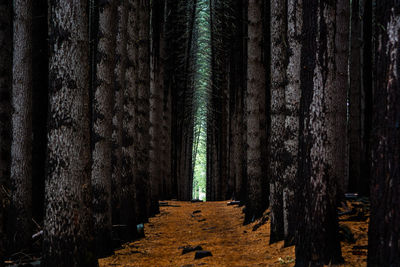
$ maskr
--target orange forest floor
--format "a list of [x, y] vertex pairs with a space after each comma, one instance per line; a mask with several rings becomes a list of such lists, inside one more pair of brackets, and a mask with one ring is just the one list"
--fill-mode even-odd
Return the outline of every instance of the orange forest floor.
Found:
[[[123, 245], [122, 249], [115, 251], [115, 255], [99, 260], [100, 267], [117, 266], [186, 266], [293, 266], [295, 255], [294, 247], [283, 248], [283, 241], [269, 246], [269, 236], [270, 226], [269, 221], [253, 231], [254, 226], [260, 223], [260, 220], [246, 226], [242, 226], [243, 218], [242, 208], [237, 206], [227, 206], [227, 202], [213, 202], [195, 203], [175, 201], [168, 201], [168, 206], [160, 206], [160, 214], [150, 220], [145, 225], [145, 238], [128, 244]], [[346, 262], [343, 266], [366, 266], [366, 254], [368, 219], [360, 222], [350, 221], [340, 221], [344, 237], [348, 234], [355, 239], [354, 243], [347, 241], [342, 241], [342, 252]], [[211, 252], [213, 256], [195, 260], [195, 251], [182, 255], [183, 247], [188, 246], [194, 247], [200, 245], [203, 249]], [[199, 210], [202, 212], [192, 213]]]

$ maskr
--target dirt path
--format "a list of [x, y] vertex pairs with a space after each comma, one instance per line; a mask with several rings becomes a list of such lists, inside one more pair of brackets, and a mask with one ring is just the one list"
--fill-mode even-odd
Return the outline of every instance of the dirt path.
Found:
[[[145, 225], [146, 238], [129, 244], [124, 245], [123, 249], [116, 251], [114, 256], [100, 260], [100, 266], [179, 266], [290, 266], [294, 266], [294, 247], [283, 248], [283, 242], [268, 246], [269, 238], [269, 223], [263, 225], [255, 231], [251, 231], [257, 222], [246, 226], [242, 226], [243, 218], [242, 208], [235, 206], [227, 206], [226, 202], [212, 202], [198, 203], [167, 201], [172, 207], [161, 207], [161, 213], [154, 218], [151, 218], [149, 223]], [[345, 266], [365, 266], [365, 255], [353, 257], [350, 250], [355, 244], [342, 244], [344, 256], [347, 262]], [[182, 255], [182, 246], [198, 246], [211, 252], [213, 256], [195, 260], [195, 251]], [[193, 214], [195, 210], [200, 210], [201, 212]]]

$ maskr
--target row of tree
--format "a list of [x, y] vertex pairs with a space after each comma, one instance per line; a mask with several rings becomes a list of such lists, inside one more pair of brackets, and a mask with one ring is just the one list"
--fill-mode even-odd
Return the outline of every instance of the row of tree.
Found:
[[191, 56], [194, 4], [189, 1], [156, 0], [150, 1], [85, 0], [63, 1], [30, 0], [12, 1], [0, 1], [0, 118], [0, 266], [4, 265], [4, 258], [20, 251], [33, 250], [32, 235], [42, 230], [42, 266], [97, 266], [97, 257], [111, 254], [114, 241], [128, 241], [138, 237], [137, 226], [158, 212], [158, 199], [176, 198], [190, 200], [191, 194], [193, 127], [193, 114], [190, 100], [193, 93], [192, 80], [188, 74], [194, 60]]
[[349, 0], [325, 1], [274, 0], [269, 2], [257, 0], [218, 1], [210, 0], [212, 57], [212, 87], [210, 95], [207, 144], [207, 200], [222, 200], [232, 197], [245, 201], [245, 223], [255, 221], [269, 206], [271, 213], [271, 243], [284, 240], [286, 245], [296, 245], [296, 266], [307, 266], [342, 262], [338, 231], [337, 208], [347, 192], [357, 192], [362, 195], [371, 196], [372, 208], [370, 224], [368, 266], [397, 266], [400, 262], [399, 234], [397, 225], [400, 217], [399, 194], [399, 95], [399, 28], [400, 7], [396, 1]]

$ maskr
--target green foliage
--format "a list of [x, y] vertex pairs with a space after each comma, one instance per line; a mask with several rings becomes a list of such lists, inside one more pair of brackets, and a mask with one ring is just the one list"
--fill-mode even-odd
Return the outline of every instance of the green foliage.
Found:
[[199, 0], [197, 5], [195, 25], [194, 26], [194, 47], [193, 51], [195, 60], [194, 75], [194, 131], [193, 154], [193, 168], [194, 172], [193, 181], [193, 199], [205, 199], [206, 189], [206, 168], [207, 160], [206, 153], [207, 131], [207, 105], [210, 91], [211, 71], [211, 41], [209, 0]]

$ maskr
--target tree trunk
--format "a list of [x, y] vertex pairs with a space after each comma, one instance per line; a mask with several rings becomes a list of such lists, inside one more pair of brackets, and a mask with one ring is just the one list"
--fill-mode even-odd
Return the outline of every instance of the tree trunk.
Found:
[[32, 95], [32, 1], [14, 1], [13, 52], [13, 67], [12, 106], [13, 110], [12, 121], [11, 167], [11, 184], [12, 196], [10, 213], [12, 237], [11, 243], [13, 251], [19, 251], [29, 245], [31, 237], [32, 201]]
[[350, 0], [336, 0], [336, 21], [335, 44], [335, 65], [334, 69], [336, 70], [335, 76], [336, 90], [334, 96], [333, 114], [330, 118], [334, 132], [333, 146], [333, 154], [335, 176], [338, 180], [338, 199], [341, 200], [343, 199], [348, 187], [348, 169], [347, 130], [347, 103], [348, 81], [349, 43], [350, 11]]
[[89, 46], [87, 1], [80, 0], [72, 1], [49, 1], [49, 36], [50, 40], [49, 83], [49, 107], [48, 130], [46, 195], [43, 248], [43, 266], [97, 266], [97, 261], [94, 254], [91, 205], [92, 207], [90, 167], [89, 96]]
[[248, 11], [248, 60], [247, 77], [248, 75], [247, 86], [246, 108], [247, 122], [247, 158], [248, 200], [246, 204], [245, 222], [252, 222], [257, 218], [261, 217], [268, 203], [268, 195], [266, 194], [267, 178], [263, 168], [266, 162], [263, 156], [265, 147], [261, 147], [267, 131], [261, 126], [265, 126], [265, 107], [266, 77], [265, 66], [263, 60], [263, 48], [262, 44], [263, 28], [263, 19], [262, 15], [263, 5], [263, 1], [259, 0], [249, 0]]
[[[338, 233], [336, 190], [339, 179], [335, 170], [337, 165], [335, 147], [338, 136], [335, 120], [337, 106], [345, 110], [346, 106], [342, 106], [340, 100], [345, 93], [336, 88], [334, 67], [335, 63], [335, 36], [336, 2], [322, 1], [317, 4], [309, 2], [304, 2], [302, 12], [298, 15], [302, 16], [302, 43], [300, 81], [301, 91], [300, 150], [299, 182], [297, 194], [298, 211], [297, 215], [298, 227], [296, 242], [296, 266], [319, 266], [325, 264], [336, 264], [342, 262], [340, 244]], [[338, 118], [345, 121], [345, 117]]]
[[[6, 0], [2, 0], [0, 3], [0, 25], [3, 25], [0, 28], [0, 119], [0, 188], [7, 188], [7, 183], [9, 183], [10, 169], [11, 133], [11, 105], [12, 69], [12, 20], [11, 16], [12, 12], [12, 6], [10, 1]], [[4, 264], [3, 258], [5, 250], [5, 245], [6, 233], [4, 228], [5, 220], [5, 213], [7, 205], [7, 200], [3, 189], [0, 189], [0, 267]]]
[[150, 96], [150, 40], [149, 36], [150, 26], [150, 5], [149, 1], [139, 1], [137, 8], [138, 34], [138, 51], [137, 58], [138, 62], [137, 97], [137, 101], [135, 107], [136, 114], [135, 118], [136, 132], [137, 135], [135, 140], [136, 148], [135, 158], [136, 164], [136, 169], [135, 176], [137, 195], [138, 218], [140, 222], [146, 221], [150, 212], [150, 197], [149, 164], [150, 132], [149, 134], [150, 104], [149, 100]]
[[358, 185], [364, 182], [361, 175], [362, 163], [362, 138], [363, 134], [362, 125], [362, 70], [363, 66], [362, 57], [363, 52], [362, 45], [362, 32], [363, 0], [353, 0], [351, 10], [351, 46], [350, 69], [349, 105], [349, 120], [348, 124], [349, 152], [349, 185], [348, 190], [351, 192], [357, 192], [359, 188]]
[[283, 176], [286, 167], [284, 159], [285, 153], [284, 140], [285, 136], [285, 87], [287, 79], [286, 74], [287, 57], [286, 53], [287, 49], [287, 38], [286, 34], [287, 30], [286, 11], [287, 4], [286, 0], [274, 0], [271, 3], [271, 61], [272, 68], [271, 75], [271, 126], [269, 160], [270, 158], [270, 211], [271, 225], [270, 244], [277, 242], [284, 239], [283, 200], [283, 192], [282, 190], [284, 185]]
[[117, 23], [115, 66], [115, 85], [113, 115], [112, 149], [112, 179], [111, 177], [112, 197], [111, 201], [112, 205], [112, 224], [121, 224], [121, 194], [122, 190], [121, 183], [121, 174], [123, 166], [122, 162], [123, 158], [122, 156], [123, 136], [123, 112], [124, 102], [125, 82], [126, 60], [127, 50], [126, 52], [127, 38], [127, 22], [128, 18], [126, 1], [122, 1], [118, 4], [117, 17]]
[[400, 7], [397, 0], [377, 1], [376, 12], [375, 37], [375, 61], [374, 72], [375, 80], [373, 84], [374, 93], [373, 98], [373, 129], [371, 142], [372, 146], [371, 217], [369, 232], [368, 266], [400, 266], [400, 175], [399, 171], [400, 153], [400, 66]]
[[111, 0], [98, 3], [98, 29], [96, 41], [96, 52], [95, 60], [96, 64], [95, 75], [95, 83], [92, 88], [93, 92], [92, 107], [92, 134], [91, 138], [92, 146], [92, 180], [94, 227], [96, 250], [98, 257], [109, 255], [113, 252], [112, 241], [111, 185], [111, 180], [112, 168], [111, 164], [112, 152], [112, 145], [111, 141], [112, 133], [112, 112], [113, 108], [114, 66], [115, 30], [114, 26], [116, 1]]
[[286, 164], [283, 174], [283, 217], [285, 242], [285, 246], [293, 245], [296, 228], [295, 209], [295, 193], [296, 183], [298, 179], [298, 161], [299, 139], [299, 117], [301, 92], [300, 87], [301, 53], [302, 45], [300, 41], [302, 26], [302, 15], [303, 0], [288, 0], [287, 18], [288, 22], [287, 31], [287, 40], [290, 53], [287, 58], [288, 62], [286, 73], [287, 77], [287, 84], [285, 90], [285, 110], [286, 114], [285, 119], [285, 131], [284, 144], [285, 150], [283, 160]]
[[126, 81], [126, 86], [123, 92], [124, 97], [123, 108], [123, 126], [122, 149], [121, 191], [121, 224], [127, 225], [127, 231], [124, 236], [127, 240], [131, 240], [135, 237], [137, 220], [135, 211], [136, 189], [134, 177], [135, 151], [134, 143], [135, 137], [135, 95], [137, 74], [135, 56], [137, 53], [137, 49], [135, 44], [137, 36], [134, 29], [136, 21], [136, 10], [134, 0], [129, 0], [127, 6], [128, 11], [127, 28], [127, 36], [126, 34], [127, 43], [126, 47], [127, 51], [126, 71], [125, 75]]

